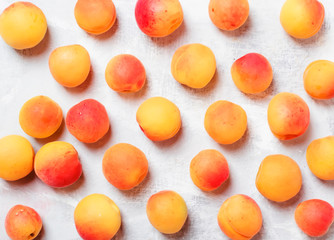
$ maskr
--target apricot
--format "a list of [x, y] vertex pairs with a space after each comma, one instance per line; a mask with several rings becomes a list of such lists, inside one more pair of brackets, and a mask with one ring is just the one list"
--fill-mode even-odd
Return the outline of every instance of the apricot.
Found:
[[144, 86], [146, 79], [146, 72], [144, 67], [142, 63], [135, 56], [127, 54], [122, 54], [116, 56], [110, 60], [106, 68], [105, 73], [105, 78], [107, 83], [109, 87], [115, 91], [120, 92], [136, 92], [140, 90]]
[[52, 51], [49, 58], [49, 65], [50, 71], [55, 80], [60, 84], [66, 87], [76, 87], [83, 83], [87, 78], [89, 74], [91, 65], [90, 58], [89, 54], [85, 48], [80, 45], [70, 45], [66, 46], [59, 47]]
[[334, 136], [328, 136], [326, 137], [317, 139], [311, 142], [307, 149], [306, 154], [307, 163], [312, 173], [319, 178], [323, 180], [334, 180]]
[[283, 140], [290, 140], [302, 135], [307, 129], [309, 125], [310, 121], [310, 112], [308, 106], [302, 98], [295, 94], [284, 92], [280, 93], [273, 97], [269, 104], [267, 112], [268, 123], [270, 128], [272, 132], [278, 139]]
[[232, 66], [231, 71], [233, 81], [240, 91], [251, 94], [258, 93], [265, 91], [270, 85], [272, 81], [273, 77], [273, 73], [272, 68], [269, 62], [265, 57], [260, 54], [256, 53], [249, 53], [235, 61]]
[[102, 194], [91, 194], [82, 199], [78, 204], [75, 209], [74, 214], [74, 219], [76, 228], [78, 232], [82, 239], [87, 240], [108, 240], [112, 238], [118, 231], [121, 225], [121, 218], [120, 211], [117, 205], [108, 197]]
[[288, 200], [292, 198], [297, 195], [301, 188], [302, 184], [302, 177], [300, 169], [297, 163], [292, 159], [284, 155], [276, 154], [278, 155], [270, 155], [265, 158], [262, 162], [259, 168], [256, 178], [256, 186], [259, 192], [265, 197], [270, 200], [277, 202], [283, 202]]
[[194, 44], [188, 44], [181, 47], [177, 49], [173, 56], [171, 64], [171, 71], [174, 78], [180, 83], [192, 88], [202, 88], [206, 86], [211, 80], [215, 74], [216, 68], [216, 62], [215, 57], [211, 49], [201, 44], [196, 43]]
[[0, 16], [0, 34], [4, 41], [10, 46], [16, 49], [20, 50], [34, 47], [40, 43], [43, 39], [47, 31], [47, 21], [43, 13], [40, 8], [29, 2], [14, 2], [8, 7], [4, 10]]
[[220, 100], [210, 105], [206, 112], [204, 121], [204, 125], [207, 132], [212, 139], [221, 144], [231, 144], [241, 139], [245, 132], [247, 128], [247, 116], [245, 111], [238, 105], [228, 101]]
[[20, 111], [19, 116], [19, 122], [21, 127], [24, 132], [32, 137], [37, 138], [46, 138], [54, 134], [58, 130], [61, 125], [63, 118], [62, 110], [60, 106], [50, 98], [46, 96], [41, 95], [32, 98], [26, 102], [25, 102]]
[[179, 0], [138, 0], [136, 4], [135, 11], [135, 16], [137, 24], [141, 31], [147, 35], [151, 37], [164, 37], [170, 34], [176, 30], [181, 24], [183, 20], [183, 14], [182, 7]]
[[116, 20], [116, 10], [112, 0], [78, 0], [76, 4], [74, 9], [74, 13], [76, 21], [80, 28], [84, 30], [89, 33], [98, 35], [107, 32], [114, 24]]
[[167, 99], [162, 97], [152, 97], [143, 102], [138, 109], [136, 115], [136, 119], [141, 129], [148, 138], [153, 141], [161, 141], [169, 139], [176, 135], [181, 127], [181, 117], [180, 112], [177, 106], [173, 103]]
[[248, 0], [210, 0], [209, 5], [209, 15], [211, 20], [215, 26], [223, 30], [231, 31], [240, 28], [246, 21], [249, 15], [249, 5]]
[[204, 150], [198, 153], [192, 160], [190, 164], [190, 175], [192, 180], [197, 187], [204, 191], [212, 191], [216, 189], [224, 183], [229, 177], [229, 169], [228, 164], [225, 158], [219, 151], [211, 149], [207, 149], [209, 150]]
[[319, 1], [315, 0], [286, 0], [281, 10], [280, 17], [280, 21], [282, 26], [287, 33], [292, 36], [299, 39], [304, 39], [309, 38], [315, 35], [321, 28], [324, 18], [325, 13], [323, 5]]
[[160, 232], [166, 234], [173, 234], [179, 232], [182, 228], [187, 218], [187, 207], [185, 202], [181, 196], [177, 193], [169, 190], [165, 190], [152, 195], [149, 199], [147, 203], [146, 210], [147, 215], [150, 222], [153, 226], [155, 228]]
[[108, 131], [110, 126], [109, 122], [109, 118], [105, 108], [102, 104], [97, 101], [93, 99], [86, 99], [73, 106], [68, 112], [66, 118], [66, 126], [70, 133], [80, 141], [86, 143], [92, 143], [96, 142], [102, 138]]
[[70, 144], [66, 142], [60, 141], [56, 141], [45, 144], [37, 153], [35, 157], [34, 168], [35, 172], [39, 179], [48, 185], [52, 187], [60, 188], [68, 186], [72, 184], [78, 180], [82, 173], [82, 167], [76, 149]]
[[233, 240], [247, 240], [253, 238], [260, 230], [262, 226], [262, 215], [261, 210], [255, 201], [251, 198], [245, 195], [237, 194], [227, 199], [222, 205], [218, 213], [218, 218], [217, 216], [219, 226], [224, 233]]
[[4, 179], [8, 181], [14, 181], [22, 178], [26, 176], [33, 170], [34, 158], [34, 151], [29, 141], [25, 138], [21, 136], [15, 135], [9, 135], [0, 139], [0, 178]]
[[135, 187], [142, 182], [145, 178], [148, 172], [148, 162], [145, 155], [141, 150], [130, 144], [123, 143], [119, 143], [111, 147], [105, 152], [102, 163], [103, 174], [108, 181], [117, 188], [123, 190], [128, 190]]
[[332, 206], [328, 202], [318, 199], [313, 199], [302, 202], [298, 205], [295, 211], [295, 220], [299, 228], [305, 233], [310, 236], [315, 237], [319, 237], [325, 235], [329, 229], [334, 220], [334, 210]]
[[307, 93], [312, 97], [318, 99], [330, 99], [334, 97], [334, 62], [329, 61], [325, 60], [319, 60], [313, 62], [309, 64], [304, 73], [303, 80], [304, 78], [304, 87]]
[[11, 208], [7, 214], [5, 221], [5, 228], [8, 236], [13, 240], [31, 240], [36, 238], [40, 232], [42, 228], [42, 221], [39, 215], [34, 209], [27, 206], [21, 205], [16, 205]]

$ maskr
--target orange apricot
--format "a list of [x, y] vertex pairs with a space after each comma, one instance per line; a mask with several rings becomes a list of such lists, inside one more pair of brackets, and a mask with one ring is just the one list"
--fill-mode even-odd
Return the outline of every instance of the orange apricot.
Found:
[[228, 164], [225, 158], [219, 151], [211, 149], [207, 149], [209, 150], [204, 150], [198, 153], [192, 160], [190, 164], [190, 175], [192, 180], [197, 187], [204, 191], [212, 191], [216, 189], [222, 185], [229, 177], [229, 169]]
[[241, 139], [245, 132], [247, 128], [247, 116], [245, 111], [238, 105], [228, 101], [220, 100], [212, 104], [207, 110], [205, 115], [204, 124], [206, 130], [209, 135], [217, 142], [221, 144], [231, 144]]
[[248, 0], [210, 0], [209, 5], [209, 15], [211, 20], [215, 26], [223, 30], [231, 31], [240, 28], [246, 21], [248, 17], [249, 13], [249, 5]]
[[102, 167], [103, 173], [106, 179], [114, 186], [119, 189], [124, 190], [128, 190], [133, 188], [142, 182], [145, 178], [148, 172], [148, 162], [145, 155], [141, 150], [130, 144], [123, 143], [119, 143], [111, 147], [105, 152], [102, 163]]
[[146, 72], [144, 67], [142, 63], [135, 56], [127, 54], [118, 55], [111, 59], [107, 65], [105, 72], [105, 79], [109, 87], [115, 91], [120, 92], [136, 92], [140, 90], [144, 86], [146, 79]]
[[284, 92], [280, 93], [273, 97], [269, 104], [267, 112], [268, 123], [270, 128], [272, 132], [278, 139], [283, 140], [289, 140], [295, 138], [304, 134], [308, 127], [310, 122], [310, 112], [307, 104], [302, 98], [295, 94]]
[[35, 138], [46, 138], [52, 135], [58, 130], [61, 125], [63, 118], [62, 110], [58, 104], [48, 97], [44, 96], [36, 96], [25, 102], [20, 111], [19, 116], [19, 122], [21, 127], [25, 133]]

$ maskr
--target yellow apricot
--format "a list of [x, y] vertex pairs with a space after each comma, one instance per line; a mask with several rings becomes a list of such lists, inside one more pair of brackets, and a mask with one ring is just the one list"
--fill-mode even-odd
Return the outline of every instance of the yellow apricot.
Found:
[[247, 116], [245, 111], [238, 105], [228, 101], [220, 100], [212, 104], [207, 110], [205, 115], [204, 124], [206, 130], [209, 135], [217, 142], [221, 144], [231, 144], [241, 139], [245, 132], [247, 128]]
[[147, 137], [153, 141], [161, 141], [169, 139], [176, 135], [181, 127], [181, 117], [180, 112], [177, 106], [173, 103], [167, 99], [162, 97], [152, 97], [141, 104], [137, 111], [136, 116], [137, 121], [141, 129]]
[[173, 191], [160, 191], [149, 198], [146, 209], [147, 215], [150, 222], [156, 229], [162, 233], [169, 234], [173, 234], [181, 230], [187, 218], [187, 207], [185, 202], [181, 196], [177, 193]]
[[44, 37], [47, 31], [47, 22], [45, 17], [43, 13], [40, 8], [29, 2], [15, 2], [6, 8], [0, 16], [0, 34], [3, 39], [7, 44], [16, 49], [25, 49], [34, 47], [40, 43]]
[[281, 202], [286, 201], [290, 199], [296, 195], [300, 191], [302, 184], [302, 177], [300, 169], [297, 163], [292, 159], [284, 155], [277, 154], [279, 155], [270, 155], [265, 158], [262, 162], [259, 168], [256, 178], [256, 186], [258, 190], [262, 195], [270, 200], [277, 202]]
[[91, 194], [82, 199], [78, 204], [75, 209], [74, 214], [74, 219], [76, 228], [80, 236], [85, 240], [108, 240], [112, 238], [118, 231], [121, 225], [121, 218], [120, 211], [117, 205], [108, 197], [102, 194]]
[[33, 170], [34, 158], [34, 151], [29, 141], [25, 138], [21, 136], [15, 135], [10, 135], [0, 139], [0, 177], [8, 181], [14, 181], [22, 178], [26, 176]]
[[333, 162], [334, 156], [334, 136], [327, 136], [329, 137], [321, 138], [317, 139], [311, 142], [307, 149], [306, 154], [307, 163], [312, 173], [319, 178], [323, 180], [334, 180], [334, 160]]
[[89, 74], [91, 65], [90, 58], [89, 54], [85, 48], [80, 45], [70, 45], [68, 46], [59, 47], [52, 51], [49, 58], [49, 65], [50, 71], [55, 80], [60, 84], [66, 87], [74, 87], [78, 86], [84, 82], [87, 78]]
[[292, 36], [296, 38], [303, 39], [309, 38], [315, 35], [321, 28], [324, 18], [325, 13], [323, 5], [319, 1], [315, 0], [286, 0], [281, 10], [280, 17], [280, 21], [282, 26], [287, 33]]
[[211, 49], [201, 44], [195, 43], [197, 44], [188, 44], [181, 47], [177, 49], [173, 56], [171, 64], [171, 71], [174, 78], [180, 83], [192, 88], [203, 88], [210, 82], [214, 75], [216, 70], [216, 62], [215, 57]]
[[334, 97], [334, 62], [329, 61], [325, 60], [319, 60], [313, 62], [309, 64], [305, 71], [303, 76], [304, 82], [304, 87], [306, 91], [311, 97], [319, 99], [330, 99]]

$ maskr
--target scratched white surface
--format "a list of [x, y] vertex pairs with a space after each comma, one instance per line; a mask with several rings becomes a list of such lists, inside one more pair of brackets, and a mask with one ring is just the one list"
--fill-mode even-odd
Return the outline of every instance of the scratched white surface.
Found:
[[[294, 221], [294, 210], [299, 202], [312, 198], [319, 198], [334, 204], [334, 182], [323, 182], [314, 177], [307, 166], [305, 156], [306, 147], [313, 139], [333, 134], [334, 126], [333, 101], [316, 101], [310, 98], [303, 89], [302, 76], [304, 70], [311, 61], [322, 59], [334, 60], [334, 1], [322, 0], [326, 10], [325, 22], [320, 32], [313, 38], [302, 41], [293, 39], [286, 34], [279, 23], [279, 15], [283, 0], [250, 0], [250, 17], [242, 28], [233, 32], [221, 32], [210, 21], [207, 9], [209, 0], [181, 0], [184, 13], [184, 23], [173, 35], [160, 39], [153, 39], [143, 34], [136, 25], [134, 14], [135, 0], [114, 0], [117, 11], [117, 22], [111, 30], [102, 36], [90, 36], [77, 26], [73, 12], [75, 1], [61, 0], [53, 1], [33, 0], [45, 13], [48, 23], [48, 33], [42, 43], [33, 49], [24, 51], [15, 51], [0, 40], [0, 137], [10, 134], [19, 134], [28, 138], [36, 151], [45, 143], [55, 140], [67, 141], [73, 144], [79, 153], [83, 168], [83, 176], [73, 186], [62, 189], [53, 189], [42, 183], [33, 173], [21, 180], [14, 182], [0, 181], [0, 239], [8, 239], [4, 227], [4, 220], [8, 210], [17, 203], [30, 206], [37, 210], [43, 219], [43, 230], [39, 238], [50, 240], [58, 239], [67, 240], [81, 239], [74, 228], [73, 214], [76, 204], [85, 196], [92, 193], [104, 193], [116, 202], [122, 213], [122, 226], [115, 239], [145, 240], [162, 239], [228, 239], [218, 227], [216, 216], [220, 206], [226, 198], [239, 193], [250, 195], [260, 206], [264, 219], [262, 230], [254, 239], [276, 240], [285, 239], [303, 240], [309, 238], [299, 230]], [[39, 140], [29, 137], [21, 130], [18, 120], [19, 110], [25, 101], [36, 95], [47, 95], [60, 104], [65, 115], [71, 106], [87, 98], [95, 98], [105, 105], [111, 121], [111, 130], [105, 138], [96, 144], [83, 144], [70, 135], [64, 124], [55, 135], [47, 139]], [[279, 204], [268, 201], [255, 188], [255, 178], [260, 163], [265, 156], [278, 153], [285, 154], [296, 160], [302, 170], [303, 184], [301, 192], [289, 202]], [[149, 163], [149, 175], [139, 187], [129, 191], [120, 191], [108, 183], [102, 173], [101, 161], [105, 150], [118, 142], [127, 142], [139, 147], [147, 156]], [[266, 118], [267, 105], [273, 96], [282, 91], [297, 93], [308, 103], [311, 113], [311, 123], [307, 132], [300, 138], [285, 142], [277, 140], [270, 132]], [[203, 90], [193, 90], [176, 83], [170, 72], [170, 64], [173, 53], [181, 45], [196, 42], [209, 46], [215, 54], [217, 61], [217, 73], [211, 83]], [[146, 99], [153, 96], [163, 96], [174, 102], [180, 109], [183, 123], [181, 132], [171, 140], [155, 143], [147, 139], [138, 127], [135, 118], [137, 108]], [[240, 141], [230, 146], [222, 146], [214, 142], [205, 131], [203, 124], [205, 111], [210, 104], [221, 99], [230, 100], [242, 106], [248, 114], [248, 131]], [[90, 52], [93, 71], [86, 83], [75, 89], [67, 89], [59, 85], [49, 73], [48, 56], [55, 47], [80, 43]], [[146, 203], [150, 195], [165, 189], [175, 190], [185, 198], [189, 212], [188, 219], [182, 231], [170, 236], [161, 234], [150, 225], [145, 212]], [[245, 95], [236, 88], [231, 79], [230, 68], [234, 60], [250, 52], [257, 52], [266, 56], [271, 63], [274, 71], [273, 85], [264, 93], [256, 95]], [[147, 72], [147, 85], [137, 94], [119, 94], [109, 89], [104, 79], [104, 73], [107, 62], [114, 56], [121, 53], [129, 53], [138, 57], [144, 64]], [[217, 149], [225, 155], [230, 167], [230, 180], [215, 192], [208, 193], [200, 190], [192, 183], [189, 173], [189, 162], [199, 151], [208, 148]], [[320, 239], [334, 239], [334, 226], [328, 234]], [[0, 0], [1, 11], [13, 1]]]

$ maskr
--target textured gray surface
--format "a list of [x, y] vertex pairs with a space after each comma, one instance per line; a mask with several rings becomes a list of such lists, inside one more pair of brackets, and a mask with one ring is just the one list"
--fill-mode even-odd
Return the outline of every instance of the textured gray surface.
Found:
[[[279, 15], [283, 0], [250, 0], [250, 17], [242, 28], [233, 32], [221, 32], [211, 22], [207, 12], [208, 0], [181, 0], [184, 12], [184, 23], [173, 35], [162, 39], [152, 39], [143, 34], [136, 25], [134, 14], [135, 0], [114, 0], [117, 11], [117, 21], [113, 29], [101, 36], [88, 35], [77, 26], [73, 13], [75, 1], [61, 0], [53, 1], [33, 0], [44, 12], [48, 21], [49, 30], [43, 42], [34, 49], [23, 51], [15, 51], [0, 40], [0, 136], [19, 134], [29, 138], [36, 152], [47, 141], [62, 140], [72, 143], [79, 152], [84, 174], [73, 186], [62, 189], [53, 189], [45, 185], [33, 174], [17, 182], [0, 181], [0, 239], [7, 239], [3, 225], [6, 212], [15, 204], [24, 204], [35, 208], [42, 216], [44, 227], [40, 239], [62, 239], [66, 240], [79, 239], [73, 220], [73, 211], [79, 200], [91, 193], [103, 193], [112, 198], [120, 208], [122, 215], [122, 227], [115, 239], [145, 240], [150, 239], [227, 239], [218, 227], [216, 216], [219, 208], [225, 199], [237, 193], [247, 194], [257, 201], [262, 210], [264, 223], [261, 231], [254, 239], [278, 240], [283, 239], [303, 240], [308, 238], [296, 226], [293, 215], [298, 202], [312, 198], [320, 198], [334, 204], [334, 183], [320, 181], [312, 175], [307, 166], [305, 158], [306, 147], [313, 139], [333, 134], [334, 126], [333, 101], [316, 101], [310, 98], [303, 89], [302, 78], [303, 71], [311, 61], [322, 59], [334, 60], [334, 1], [322, 0], [326, 10], [325, 22], [322, 29], [315, 37], [301, 42], [286, 35], [279, 22]], [[25, 101], [36, 95], [47, 95], [60, 104], [65, 115], [70, 107], [86, 98], [95, 98], [106, 106], [111, 122], [112, 129], [104, 139], [96, 144], [83, 144], [68, 133], [65, 126], [49, 139], [37, 140], [26, 135], [21, 129], [18, 122], [19, 109]], [[265, 156], [278, 153], [285, 154], [296, 160], [302, 170], [303, 187], [299, 195], [284, 204], [273, 203], [262, 197], [255, 187], [255, 177], [260, 163]], [[103, 154], [108, 147], [120, 142], [127, 142], [139, 147], [146, 155], [149, 161], [149, 175], [141, 185], [130, 191], [119, 191], [107, 182], [102, 173], [101, 163]], [[272, 96], [283, 91], [297, 93], [308, 103], [311, 113], [311, 123], [307, 132], [300, 138], [286, 142], [279, 141], [270, 132], [266, 117], [267, 106]], [[181, 45], [196, 42], [209, 46], [215, 54], [217, 61], [217, 73], [211, 83], [203, 90], [192, 90], [182, 86], [173, 79], [170, 72], [170, 63], [174, 51]], [[147, 139], [136, 124], [135, 113], [142, 101], [152, 96], [163, 96], [174, 102], [180, 108], [183, 124], [180, 133], [169, 141], [154, 143]], [[205, 111], [210, 104], [219, 99], [226, 99], [241, 105], [248, 114], [248, 131], [240, 141], [230, 146], [222, 146], [214, 142], [205, 132], [203, 124]], [[48, 67], [48, 56], [55, 47], [76, 43], [83, 45], [90, 53], [92, 64], [92, 72], [86, 83], [75, 89], [62, 88], [50, 75]], [[151, 226], [147, 219], [145, 211], [146, 202], [150, 195], [164, 189], [175, 190], [183, 196], [189, 209], [189, 216], [184, 228], [180, 233], [170, 236], [162, 235]], [[262, 53], [271, 62], [274, 72], [274, 82], [266, 92], [254, 96], [242, 94], [233, 84], [230, 74], [230, 68], [234, 60], [250, 52]], [[214, 193], [201, 192], [192, 182], [189, 174], [189, 162], [199, 151], [208, 148], [217, 149], [225, 155], [230, 166], [231, 179]], [[109, 89], [104, 79], [104, 72], [107, 62], [114, 56], [121, 53], [129, 53], [138, 57], [143, 63], [147, 72], [147, 85], [137, 94], [118, 94]], [[0, 6], [1, 11], [13, 1], [1, 0]], [[333, 229], [323, 239], [334, 239]]]

